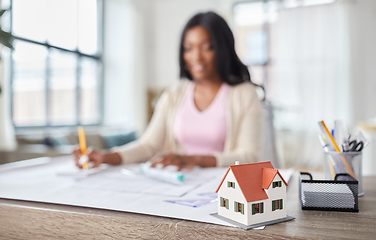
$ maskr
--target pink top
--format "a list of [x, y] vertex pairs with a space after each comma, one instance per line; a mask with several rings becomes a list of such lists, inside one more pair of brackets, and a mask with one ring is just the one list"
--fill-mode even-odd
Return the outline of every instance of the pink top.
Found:
[[201, 111], [198, 110], [194, 102], [194, 95], [195, 83], [191, 82], [186, 92], [183, 100], [175, 119], [173, 132], [176, 140], [182, 147], [187, 155], [212, 155], [217, 152], [223, 152], [225, 143], [227, 126], [226, 121], [226, 116], [227, 94], [229, 86], [225, 83], [223, 83], [212, 102], [205, 110]]

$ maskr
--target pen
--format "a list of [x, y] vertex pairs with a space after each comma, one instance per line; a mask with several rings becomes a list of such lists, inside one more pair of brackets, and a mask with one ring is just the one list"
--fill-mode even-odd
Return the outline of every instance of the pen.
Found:
[[79, 126], [78, 129], [79, 143], [81, 151], [82, 156], [80, 157], [79, 162], [82, 165], [83, 169], [88, 169], [88, 161], [89, 161], [86, 150], [87, 150], [86, 143], [85, 135], [84, 130], [82, 126]]
[[329, 150], [328, 146], [323, 139], [323, 137], [319, 134], [318, 133], [318, 137], [321, 144], [323, 148], [324, 152], [329, 152]]
[[[329, 154], [328, 157], [328, 161], [329, 167], [331, 174], [331, 175], [334, 180], [336, 173], [340, 173], [340, 169], [339, 171], [338, 167], [335, 162]], [[324, 141], [321, 135], [319, 133], [318, 137], [321, 144], [323, 148], [324, 152], [328, 153], [329, 151], [329, 149], [327, 145]]]

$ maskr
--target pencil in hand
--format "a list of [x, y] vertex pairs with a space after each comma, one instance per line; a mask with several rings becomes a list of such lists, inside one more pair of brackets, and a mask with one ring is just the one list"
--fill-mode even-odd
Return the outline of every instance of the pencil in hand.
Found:
[[88, 169], [88, 164], [89, 160], [87, 155], [87, 151], [86, 140], [84, 130], [82, 126], [79, 126], [78, 129], [79, 143], [81, 151], [82, 156], [81, 157], [79, 160], [79, 162], [82, 166], [83, 169]]

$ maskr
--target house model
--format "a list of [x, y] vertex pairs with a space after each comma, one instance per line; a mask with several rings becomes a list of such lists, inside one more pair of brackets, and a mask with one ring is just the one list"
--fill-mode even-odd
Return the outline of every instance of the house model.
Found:
[[286, 188], [287, 184], [277, 169], [274, 169], [271, 162], [249, 163], [248, 164], [234, 165], [230, 166], [223, 178], [216, 191], [218, 194], [218, 215], [245, 225], [251, 225], [286, 218], [286, 211], [285, 207], [286, 195]]

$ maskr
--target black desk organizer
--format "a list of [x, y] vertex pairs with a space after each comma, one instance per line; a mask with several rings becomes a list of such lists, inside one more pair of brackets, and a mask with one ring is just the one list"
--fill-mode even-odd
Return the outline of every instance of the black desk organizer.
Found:
[[[347, 174], [338, 174], [335, 176], [335, 180], [313, 180], [312, 175], [306, 172], [300, 172], [299, 192], [302, 209], [305, 210], [337, 211], [350, 212], [359, 212], [358, 203], [358, 181], [349, 175]], [[302, 178], [306, 178], [309, 177], [309, 180]]]

